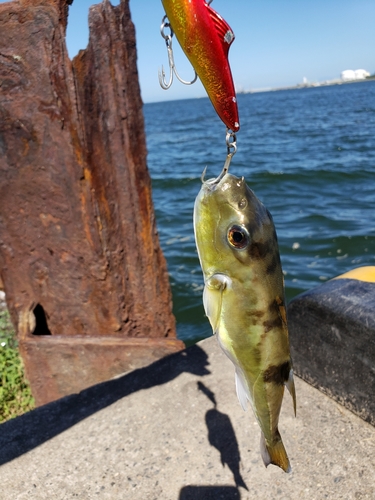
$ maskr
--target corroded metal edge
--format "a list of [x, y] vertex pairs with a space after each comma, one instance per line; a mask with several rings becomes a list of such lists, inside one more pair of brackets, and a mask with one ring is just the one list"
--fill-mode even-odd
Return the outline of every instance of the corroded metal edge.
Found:
[[181, 350], [185, 348], [184, 342], [176, 339], [144, 338], [123, 338], [116, 336], [94, 336], [90, 337], [78, 336], [28, 336], [21, 339], [19, 343], [20, 351], [26, 367], [26, 375], [31, 385], [37, 407], [71, 394], [77, 393], [84, 389], [132, 370], [146, 366], [163, 357]]

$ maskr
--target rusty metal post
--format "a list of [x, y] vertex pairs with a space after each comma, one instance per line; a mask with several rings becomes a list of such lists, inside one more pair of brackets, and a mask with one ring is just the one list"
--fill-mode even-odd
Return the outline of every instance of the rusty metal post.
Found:
[[107, 1], [91, 7], [89, 16], [90, 36], [89, 46], [70, 62], [64, 41], [69, 0], [16, 0], [0, 5], [0, 271], [12, 320], [17, 329], [21, 353], [36, 402], [40, 405], [150, 362], [184, 347], [176, 338], [174, 318], [171, 309], [171, 296], [166, 264], [159, 245], [151, 196], [151, 183], [147, 168], [144, 123], [136, 63], [135, 31], [130, 16], [128, 0], [115, 7]]

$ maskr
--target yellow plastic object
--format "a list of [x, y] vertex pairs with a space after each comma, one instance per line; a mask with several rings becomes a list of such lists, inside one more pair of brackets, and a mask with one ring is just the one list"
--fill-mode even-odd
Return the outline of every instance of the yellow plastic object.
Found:
[[353, 269], [345, 273], [334, 278], [332, 279], [354, 279], [363, 281], [368, 282], [375, 282], [375, 266], [363, 266], [365, 267], [361, 267]]

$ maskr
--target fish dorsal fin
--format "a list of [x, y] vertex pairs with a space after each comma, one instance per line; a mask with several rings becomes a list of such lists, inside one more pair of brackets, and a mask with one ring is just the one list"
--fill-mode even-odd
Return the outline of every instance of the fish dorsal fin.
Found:
[[234, 40], [235, 36], [231, 28], [225, 20], [208, 4], [206, 4], [210, 17], [214, 24], [217, 33], [220, 39], [223, 48], [226, 55], [228, 55], [229, 50], [230, 46]]
[[288, 379], [285, 383], [286, 386], [291, 396], [292, 396], [294, 409], [295, 417], [296, 415], [296, 394], [294, 380], [293, 373], [293, 369], [291, 369], [289, 373], [289, 375]]
[[235, 375], [235, 383], [237, 396], [243, 410], [246, 411], [247, 409], [248, 400], [250, 399], [249, 394], [248, 388], [243, 374], [241, 370], [237, 367], [236, 366]]
[[228, 277], [222, 274], [214, 274], [209, 278], [205, 281], [205, 285], [203, 295], [203, 303], [206, 315], [208, 318], [212, 327], [214, 335], [216, 333], [219, 327], [221, 311], [222, 307], [222, 296], [225, 289], [228, 285], [230, 281]]

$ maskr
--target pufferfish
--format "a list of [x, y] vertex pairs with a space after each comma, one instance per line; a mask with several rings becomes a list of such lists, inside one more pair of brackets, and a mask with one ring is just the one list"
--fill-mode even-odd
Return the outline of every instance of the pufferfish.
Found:
[[224, 172], [217, 179], [205, 180], [195, 201], [194, 214], [194, 227], [197, 249], [204, 277], [203, 301], [206, 314], [222, 349], [234, 365], [236, 390], [241, 406], [245, 410], [249, 400], [261, 430], [261, 455], [265, 466], [275, 464], [286, 472], [291, 472], [290, 463], [278, 429], [278, 424], [285, 385], [291, 394], [296, 412], [296, 398], [288, 333], [284, 293], [284, 283], [275, 228], [271, 215], [242, 178]]

